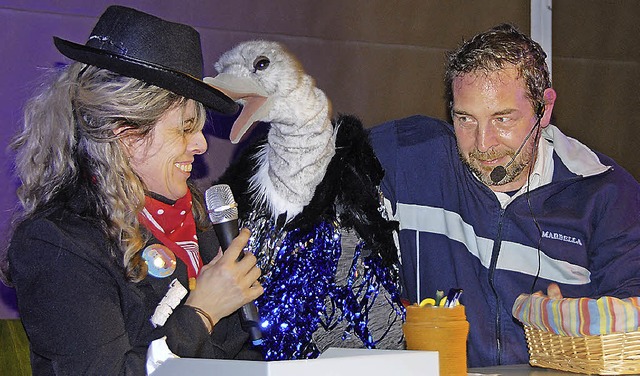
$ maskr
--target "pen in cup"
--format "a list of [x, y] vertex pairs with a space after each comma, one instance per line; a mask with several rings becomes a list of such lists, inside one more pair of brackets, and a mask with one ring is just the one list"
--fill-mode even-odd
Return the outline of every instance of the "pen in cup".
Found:
[[451, 288], [448, 293], [446, 300], [445, 307], [454, 307], [458, 305], [460, 297], [463, 291], [462, 289], [456, 288]]

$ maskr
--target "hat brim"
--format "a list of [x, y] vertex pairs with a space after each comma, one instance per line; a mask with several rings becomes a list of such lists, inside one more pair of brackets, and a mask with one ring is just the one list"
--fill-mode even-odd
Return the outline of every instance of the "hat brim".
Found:
[[134, 78], [165, 89], [180, 95], [197, 101], [214, 110], [224, 114], [235, 114], [240, 107], [233, 100], [217, 89], [205, 83], [199, 78], [152, 63], [75, 43], [54, 36], [54, 44], [61, 53], [71, 59], [112, 71], [125, 76]]

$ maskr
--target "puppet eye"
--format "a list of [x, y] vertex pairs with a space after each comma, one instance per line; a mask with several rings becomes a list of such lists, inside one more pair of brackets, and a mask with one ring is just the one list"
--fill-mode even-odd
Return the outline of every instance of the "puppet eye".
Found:
[[263, 56], [258, 56], [255, 60], [253, 64], [254, 69], [254, 73], [259, 70], [264, 70], [269, 66], [270, 62], [270, 61], [267, 57]]

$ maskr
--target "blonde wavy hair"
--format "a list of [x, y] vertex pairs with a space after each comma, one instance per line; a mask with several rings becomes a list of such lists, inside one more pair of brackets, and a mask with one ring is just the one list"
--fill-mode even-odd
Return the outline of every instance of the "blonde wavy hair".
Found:
[[[139, 137], [149, 142], [155, 124], [167, 111], [187, 104], [188, 99], [156, 86], [106, 70], [81, 63], [73, 63], [55, 74], [26, 105], [23, 127], [10, 146], [16, 151], [15, 169], [22, 183], [17, 192], [22, 207], [14, 220], [14, 227], [19, 223], [57, 205], [63, 204], [79, 190], [88, 192], [91, 207], [88, 212], [100, 225], [105, 234], [120, 250], [123, 263], [128, 278], [136, 283], [146, 276], [147, 268], [140, 254], [149, 236], [136, 217], [144, 206], [145, 184], [132, 169], [124, 145], [119, 140], [125, 137]], [[196, 101], [196, 131], [201, 131], [206, 119], [206, 110]], [[204, 206], [197, 204], [193, 208], [197, 223], [203, 226]]]

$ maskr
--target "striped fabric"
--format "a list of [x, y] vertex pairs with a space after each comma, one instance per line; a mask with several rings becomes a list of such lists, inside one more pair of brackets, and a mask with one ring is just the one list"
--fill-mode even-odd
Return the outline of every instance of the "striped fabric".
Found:
[[522, 294], [516, 300], [512, 309], [513, 316], [525, 325], [556, 334], [575, 337], [593, 335], [600, 335], [618, 332], [630, 332], [638, 330], [640, 313], [640, 297], [635, 297], [624, 299], [620, 299], [612, 297], [603, 297], [598, 299], [578, 298], [553, 299], [537, 295]]

